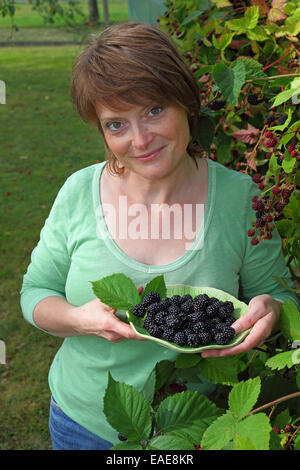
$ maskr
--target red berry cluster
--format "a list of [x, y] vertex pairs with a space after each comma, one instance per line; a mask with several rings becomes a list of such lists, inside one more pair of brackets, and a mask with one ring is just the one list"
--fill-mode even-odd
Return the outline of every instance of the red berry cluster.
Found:
[[[248, 236], [251, 237], [251, 245], [257, 245], [261, 240], [268, 239], [272, 239], [272, 232], [275, 228], [274, 222], [281, 219], [283, 216], [283, 209], [289, 203], [290, 196], [293, 191], [294, 187], [288, 187], [285, 183], [281, 186], [274, 186], [271, 190], [273, 196], [254, 196], [252, 199], [252, 207], [255, 211], [256, 220], [251, 224], [252, 228], [248, 230]], [[253, 179], [257, 183], [257, 174]]]

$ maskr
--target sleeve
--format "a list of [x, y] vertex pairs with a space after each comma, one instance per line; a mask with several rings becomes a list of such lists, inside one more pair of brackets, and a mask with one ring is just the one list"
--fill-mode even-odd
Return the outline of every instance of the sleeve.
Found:
[[48, 217], [41, 231], [39, 241], [31, 255], [31, 260], [26, 273], [23, 277], [23, 284], [20, 292], [21, 296], [20, 300], [22, 313], [25, 319], [34, 326], [44, 331], [36, 325], [33, 319], [33, 311], [38, 302], [47, 297], [52, 296], [59, 296], [65, 298], [65, 286], [70, 264], [70, 258], [68, 250], [68, 228], [69, 226], [67, 214], [67, 181], [60, 190], [55, 200]]
[[248, 303], [253, 297], [263, 294], [268, 294], [278, 301], [283, 302], [290, 300], [300, 309], [300, 303], [298, 297], [291, 291], [282, 286], [275, 278], [282, 278], [289, 287], [295, 288], [288, 268], [286, 264], [282, 249], [282, 240], [276, 228], [272, 231], [272, 239], [261, 240], [257, 245], [251, 245], [251, 238], [247, 236], [247, 231], [251, 228], [251, 224], [256, 217], [255, 212], [252, 208], [252, 197], [257, 196], [262, 197], [256, 185], [251, 181], [246, 203], [245, 214], [246, 225], [245, 230], [245, 250], [243, 262], [240, 272], [240, 287], [243, 299]]

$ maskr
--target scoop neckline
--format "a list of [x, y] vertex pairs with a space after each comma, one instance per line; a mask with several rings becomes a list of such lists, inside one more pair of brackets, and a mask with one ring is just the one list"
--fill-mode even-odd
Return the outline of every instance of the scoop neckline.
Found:
[[215, 202], [215, 180], [216, 176], [215, 167], [210, 159], [206, 159], [208, 167], [208, 186], [206, 204], [203, 221], [199, 230], [195, 238], [190, 247], [182, 256], [168, 264], [156, 265], [147, 265], [136, 260], [127, 255], [116, 243], [111, 236], [106, 224], [102, 209], [101, 192], [101, 179], [102, 173], [107, 161], [99, 163], [94, 174], [93, 183], [93, 194], [94, 208], [96, 219], [97, 233], [97, 237], [104, 242], [107, 247], [121, 262], [134, 269], [143, 272], [160, 274], [177, 269], [187, 263], [195, 254], [195, 250], [201, 250], [211, 221]]

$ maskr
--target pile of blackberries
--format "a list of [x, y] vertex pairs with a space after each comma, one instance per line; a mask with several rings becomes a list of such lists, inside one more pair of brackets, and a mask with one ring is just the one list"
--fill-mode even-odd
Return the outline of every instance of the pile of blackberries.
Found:
[[214, 297], [210, 297], [206, 294], [201, 294], [194, 297], [188, 294], [182, 296], [178, 295], [173, 295], [162, 300], [158, 292], [151, 291], [145, 295], [141, 303], [134, 306], [132, 312], [137, 317], [144, 318], [143, 327], [148, 331], [150, 335], [176, 344], [180, 346], [189, 346], [195, 348], [212, 344], [225, 345], [229, 343], [233, 338], [235, 334], [235, 330], [231, 327], [235, 320], [233, 316], [234, 307], [232, 302], [228, 301], [223, 302]]

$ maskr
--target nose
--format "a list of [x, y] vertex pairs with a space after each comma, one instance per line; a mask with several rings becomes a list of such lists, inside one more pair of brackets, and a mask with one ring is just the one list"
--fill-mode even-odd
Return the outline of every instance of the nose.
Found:
[[132, 147], [138, 150], [143, 150], [147, 148], [148, 146], [152, 141], [154, 137], [154, 134], [145, 126], [141, 124], [138, 124], [132, 128], [132, 132], [131, 141]]

